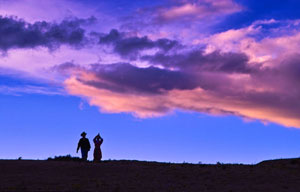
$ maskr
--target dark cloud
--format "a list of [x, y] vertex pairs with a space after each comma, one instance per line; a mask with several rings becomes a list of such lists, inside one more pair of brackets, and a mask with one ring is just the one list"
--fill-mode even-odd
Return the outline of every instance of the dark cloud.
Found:
[[[138, 67], [128, 63], [102, 64], [93, 64], [88, 69], [80, 67], [69, 62], [54, 67], [53, 69], [61, 73], [75, 69], [76, 70], [84, 70], [97, 76], [99, 80], [90, 80], [78, 79], [85, 84], [102, 89], [107, 89], [119, 92], [128, 92], [144, 94], [157, 94], [174, 89], [183, 90], [191, 90], [199, 87], [205, 90], [216, 91], [228, 94], [235, 93], [231, 88], [234, 89], [234, 86], [229, 86], [235, 84], [226, 75], [235, 73], [240, 74], [251, 74], [256, 72], [260, 68], [254, 65], [251, 68], [248, 64], [248, 59], [244, 54], [232, 53], [224, 53], [216, 52], [209, 54], [205, 54], [200, 50], [194, 50], [189, 52], [178, 54], [168, 54], [158, 53], [154, 55], [142, 56], [141, 59], [150, 62], [153, 66], [144, 68]], [[112, 34], [102, 41], [110, 41], [117, 38], [117, 33], [110, 33]], [[164, 68], [157, 67], [162, 65]], [[227, 86], [223, 87], [225, 83]]]
[[[263, 83], [265, 86], [270, 87], [275, 90], [280, 94], [283, 95], [280, 97], [283, 97], [290, 96], [294, 98], [291, 100], [299, 100], [300, 96], [300, 89], [298, 85], [300, 84], [300, 54], [294, 54], [288, 56], [279, 63], [277, 65], [273, 66], [264, 67], [259, 70], [255, 73], [251, 74], [253, 81], [258, 85]], [[300, 100], [298, 103], [300, 106]]]
[[[218, 51], [208, 54], [204, 54], [202, 49], [197, 49], [185, 52], [180, 53], [176, 53], [176, 51], [169, 51], [175, 48], [179, 50], [185, 46], [174, 40], [166, 39], [159, 39], [155, 41], [150, 40], [148, 37], [126, 37], [126, 33], [122, 33], [117, 30], [113, 29], [109, 33], [104, 35], [100, 35], [99, 44], [108, 44], [113, 46], [114, 52], [126, 58], [133, 59], [139, 59], [150, 62], [151, 64], [156, 65], [164, 66], [168, 68], [178, 68], [185, 71], [189, 70], [192, 71], [198, 70], [203, 71], [209, 71], [233, 73], [249, 73], [257, 69], [254, 67], [249, 67], [248, 62], [248, 58], [245, 54], [241, 53], [222, 53]], [[156, 48], [159, 50], [153, 55], [144, 55], [139, 52], [143, 50], [150, 49], [152, 48]]]
[[215, 72], [238, 73], [249, 73], [255, 70], [259, 66], [254, 67], [250, 67], [247, 63], [248, 63], [248, 58], [245, 54], [239, 53], [221, 53], [217, 51], [209, 54], [204, 54], [202, 50], [194, 50], [189, 52], [176, 54], [172, 54], [166, 55], [167, 54], [158, 53], [154, 55], [146, 55], [141, 57], [142, 60], [148, 61], [153, 64], [157, 65], [161, 65], [167, 67], [178, 68], [185, 71], [205, 71]]
[[140, 68], [132, 65], [128, 63], [117, 63], [108, 65], [94, 64], [89, 71], [96, 75], [102, 81], [88, 81], [84, 83], [99, 88], [103, 88], [112, 90], [120, 92], [130, 92], [151, 94], [155, 94], [174, 89], [182, 89], [180, 90], [192, 89], [198, 86], [194, 79], [192, 75], [186, 74], [179, 71], [172, 71], [158, 68], [154, 67]]
[[63, 44], [78, 47], [82, 46], [85, 39], [85, 30], [80, 25], [86, 25], [92, 22], [96, 19], [93, 17], [86, 19], [78, 19], [76, 18], [65, 20], [59, 23], [51, 23], [43, 21], [42, 22], [28, 23], [20, 19], [13, 17], [4, 17], [0, 16], [0, 48], [3, 52], [13, 48], [32, 48], [40, 46], [48, 47], [49, 49], [53, 49], [58, 47]]
[[71, 69], [79, 68], [80, 67], [75, 64], [71, 62], [65, 62], [65, 63], [58, 65], [54, 65], [56, 66], [51, 67], [51, 71], [55, 71], [63, 73], [66, 72]]
[[99, 44], [105, 44], [112, 45], [115, 52], [119, 54], [123, 57], [130, 58], [136, 58], [140, 51], [148, 49], [156, 48], [163, 52], [166, 52], [180, 45], [179, 44], [178, 42], [174, 40], [164, 39], [159, 39], [154, 41], [149, 39], [147, 36], [141, 37], [127, 37], [125, 33], [122, 33], [115, 29], [113, 29], [108, 34], [100, 36]]

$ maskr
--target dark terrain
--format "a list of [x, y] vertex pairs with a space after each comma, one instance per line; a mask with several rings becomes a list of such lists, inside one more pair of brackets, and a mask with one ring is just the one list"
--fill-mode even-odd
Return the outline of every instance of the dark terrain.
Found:
[[225, 164], [210, 165], [200, 164], [179, 164], [148, 162], [130, 161], [104, 161], [100, 163], [68, 161], [49, 161], [27, 160], [0, 160], [0, 192], [13, 191], [56, 191], [60, 192], [67, 191], [73, 192], [80, 191], [110, 191], [114, 192], [121, 191], [140, 191], [144, 192], [151, 191], [186, 191], [209, 192], [292, 192], [300, 192], [300, 159], [284, 159], [280, 160], [265, 161], [255, 165]]

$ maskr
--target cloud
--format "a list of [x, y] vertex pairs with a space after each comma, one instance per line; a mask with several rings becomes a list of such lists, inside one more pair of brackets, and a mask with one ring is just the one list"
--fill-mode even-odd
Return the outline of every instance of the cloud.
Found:
[[[0, 17], [0, 49], [4, 51], [11, 50], [11, 58], [7, 57], [0, 62], [2, 66], [11, 66], [44, 75], [38, 69], [43, 68], [51, 69], [46, 76], [62, 82], [69, 94], [85, 98], [90, 104], [98, 107], [102, 112], [117, 113], [130, 113], [138, 117], [144, 118], [160, 116], [171, 113], [175, 110], [193, 111], [215, 115], [234, 115], [250, 119], [256, 119], [266, 122], [272, 122], [287, 126], [300, 128], [299, 112], [300, 106], [299, 102], [300, 94], [299, 84], [300, 71], [299, 66], [300, 60], [299, 45], [299, 21], [258, 20], [246, 27], [233, 29], [209, 35], [203, 33], [199, 25], [207, 23], [204, 27], [220, 19], [224, 16], [240, 11], [242, 8], [234, 2], [229, 0], [215, 1], [207, 0], [192, 2], [186, 1], [177, 2], [167, 7], [159, 7], [149, 20], [160, 18], [162, 22], [175, 22], [175, 25], [152, 25], [143, 31], [125, 31], [114, 29], [107, 33], [101, 33], [96, 30], [92, 33], [87, 33], [85, 25], [91, 20], [71, 19], [64, 20], [58, 23], [45, 21], [31, 23], [12, 17]], [[46, 90], [42, 86], [24, 84], [25, 92], [45, 94]], [[0, 89], [7, 92], [18, 92], [22, 91], [19, 85], [14, 86], [2, 85]], [[191, 28], [187, 27], [183, 29], [173, 27], [178, 23], [192, 26], [193, 22], [200, 24]], [[152, 32], [161, 26], [166, 30], [162, 37]], [[91, 36], [98, 43], [85, 46]], [[61, 47], [59, 51], [52, 54], [48, 49], [53, 49]], [[51, 72], [58, 72], [57, 76]], [[75, 47], [81, 50], [71, 49]], [[175, 38], [174, 34], [180, 37]], [[40, 47], [40, 49], [30, 49]]]
[[230, 52], [222, 53], [218, 51], [213, 52], [209, 54], [204, 54], [203, 50], [199, 49], [196, 49], [191, 51], [187, 52], [165, 55], [167, 54], [158, 53], [154, 55], [145, 55], [140, 58], [143, 60], [145, 60], [155, 65], [161, 65], [169, 68], [173, 68], [185, 71], [195, 72], [200, 71], [218, 72], [237, 73], [247, 73], [253, 70], [255, 70], [255, 66], [252, 67], [247, 65], [248, 61], [248, 57], [242, 53], [236, 53]]
[[224, 53], [228, 52], [241, 53], [245, 54], [249, 58], [249, 62], [254, 63], [260, 63], [261, 66], [270, 67], [275, 67], [283, 62], [290, 57], [298, 53], [300, 48], [299, 44], [300, 36], [299, 20], [278, 21], [273, 19], [268, 20], [259, 20], [246, 27], [238, 29], [232, 29], [222, 32], [214, 34], [206, 38], [199, 39], [194, 41], [195, 46], [196, 45], [206, 44], [205, 53], [208, 54], [217, 51]]
[[194, 111], [216, 115], [234, 115], [250, 119], [258, 119], [264, 122], [272, 122], [291, 127], [300, 127], [299, 115], [300, 111], [300, 91], [299, 87], [300, 79], [300, 71], [299, 67], [300, 55], [292, 55], [278, 65], [271, 67], [264, 67], [259, 64], [249, 63], [248, 57], [243, 54], [214, 52], [210, 54], [192, 51], [184, 54], [161, 57], [154, 63], [160, 63], [165, 68], [158, 68], [154, 66], [142, 68], [125, 63], [106, 65], [93, 64], [88, 68], [78, 68], [67, 65], [73, 70], [64, 82], [66, 90], [71, 94], [86, 98], [91, 105], [98, 106], [102, 112], [117, 113], [124, 112], [133, 114], [138, 117], [144, 118], [164, 115], [176, 110]]
[[119, 32], [118, 30], [114, 29], [109, 32], [109, 33], [104, 35], [100, 35], [100, 37], [99, 44], [104, 45], [102, 44], [112, 45], [114, 51], [123, 57], [130, 58], [136, 58], [140, 51], [148, 49], [153, 49], [155, 48], [161, 51], [166, 52], [180, 45], [177, 41], [164, 38], [158, 39], [154, 41], [150, 39], [146, 36], [143, 37], [131, 36], [126, 35], [126, 33]]
[[[155, 67], [151, 67], [143, 68], [136, 67], [128, 63], [117, 63], [115, 64], [106, 65], [96, 64], [92, 65], [91, 69], [101, 81], [89, 81], [85, 82], [82, 78], [82, 82], [100, 89], [102, 88], [109, 89], [116, 92], [138, 93], [154, 94], [158, 94], [163, 92], [167, 90], [178, 89], [194, 89], [197, 85], [194, 81], [192, 76], [186, 74], [179, 71], [173, 71], [160, 69]], [[143, 81], [139, 80], [143, 78]]]
[[[131, 36], [112, 30], [109, 34], [102, 36], [102, 43], [113, 44], [115, 53], [122, 55], [121, 51], [116, 48], [118, 43], [122, 44], [124, 39], [137, 39], [144, 43], [138, 44], [133, 43], [129, 46], [129, 52], [138, 55], [133, 61], [140, 62], [146, 62], [148, 67], [142, 67], [128, 62], [109, 64], [94, 64], [87, 67], [79, 67], [73, 64], [68, 64], [61, 68], [66, 71], [70, 71], [70, 77], [65, 80], [65, 87], [70, 94], [76, 95], [86, 98], [91, 105], [98, 106], [101, 111], [113, 113], [126, 112], [142, 118], [159, 116], [167, 114], [177, 109], [181, 110], [194, 111], [217, 115], [234, 115], [250, 119], [258, 119], [264, 122], [272, 122], [291, 127], [300, 127], [300, 121], [298, 116], [300, 107], [300, 90], [297, 86], [300, 82], [300, 72], [299, 68], [300, 56], [297, 52], [293, 51], [293, 47], [297, 46], [297, 34], [259, 39], [255, 37], [260, 35], [264, 29], [271, 30], [276, 30], [277, 21], [273, 20], [258, 21], [248, 27], [224, 32], [213, 35], [202, 41], [207, 43], [207, 47], [196, 46], [192, 47], [184, 46], [179, 43], [177, 49], [170, 51], [162, 49], [152, 54], [148, 54], [142, 51], [153, 47], [157, 41], [150, 40], [146, 37], [142, 38]], [[264, 60], [252, 58], [264, 56], [258, 53], [260, 45], [267, 52], [274, 55]], [[285, 54], [275, 51], [281, 47], [286, 47]], [[238, 44], [247, 41], [252, 43], [249, 47]], [[228, 43], [228, 47], [222, 46], [217, 43]], [[289, 42], [290, 49], [282, 42]], [[214, 45], [214, 49], [206, 50]], [[275, 23], [275, 27], [269, 27]], [[248, 50], [253, 50], [253, 54]], [[267, 49], [268, 45], [272, 45]]]
[[231, 0], [220, 0], [216, 1], [212, 0], [199, 0], [197, 1], [192, 2], [186, 1], [182, 1], [177, 4], [167, 8], [162, 8], [158, 9], [158, 16], [157, 18], [158, 22], [166, 22], [180, 20], [193, 20], [206, 19], [216, 17], [222, 15], [226, 15], [242, 11], [242, 7], [233, 1]]
[[19, 48], [34, 48], [40, 46], [46, 47], [50, 49], [56, 48], [63, 44], [70, 45], [68, 46], [78, 47], [82, 46], [85, 40], [85, 30], [80, 26], [92, 22], [96, 19], [92, 17], [86, 20], [73, 18], [75, 19], [64, 20], [59, 23], [51, 23], [43, 21], [31, 24], [24, 21], [15, 17], [4, 17], [0, 16], [0, 48], [2, 51], [6, 51], [10, 49]]

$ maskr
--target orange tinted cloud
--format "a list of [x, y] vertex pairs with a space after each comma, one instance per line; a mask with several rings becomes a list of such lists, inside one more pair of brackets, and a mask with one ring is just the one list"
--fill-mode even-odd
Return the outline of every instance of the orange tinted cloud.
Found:
[[[64, 84], [67, 90], [70, 94], [80, 96], [87, 99], [90, 105], [99, 107], [100, 111], [110, 113], [130, 113], [137, 117], [144, 118], [161, 116], [170, 113], [177, 109], [187, 111], [193, 111], [215, 115], [234, 115], [249, 119], [257, 119], [266, 122], [274, 122], [289, 127], [295, 127], [300, 128], [299, 108], [297, 108], [298, 103], [294, 103], [296, 106], [291, 106], [295, 100], [290, 102], [282, 100], [276, 100], [277, 96], [275, 92], [271, 94], [270, 90], [266, 90], [261, 86], [252, 87], [246, 86], [239, 86], [240, 83], [250, 83], [248, 77], [239, 77], [237, 83], [235, 78], [230, 77], [234, 82], [229, 85], [236, 92], [225, 95], [225, 92], [219, 91], [206, 90], [199, 87], [197, 88], [184, 90], [180, 89], [165, 90], [158, 94], [147, 93], [134, 91], [128, 92], [121, 92], [95, 86], [84, 81], [92, 79], [95, 81], [102, 82], [101, 78], [98, 74], [97, 81], [95, 74], [88, 72], [85, 73], [77, 73], [81, 76], [73, 76], [67, 79]], [[270, 98], [265, 97], [269, 94]], [[267, 101], [272, 99], [275, 101]]]

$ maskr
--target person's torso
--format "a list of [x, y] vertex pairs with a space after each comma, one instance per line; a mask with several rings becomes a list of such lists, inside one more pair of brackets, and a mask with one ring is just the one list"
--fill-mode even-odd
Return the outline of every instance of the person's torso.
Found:
[[90, 148], [90, 144], [88, 139], [87, 138], [83, 138], [80, 140], [81, 146], [81, 148], [85, 149], [89, 149]]
[[95, 148], [100, 148], [100, 145], [103, 143], [99, 140], [95, 140], [94, 142], [95, 146]]

